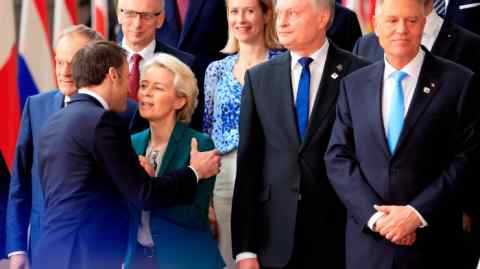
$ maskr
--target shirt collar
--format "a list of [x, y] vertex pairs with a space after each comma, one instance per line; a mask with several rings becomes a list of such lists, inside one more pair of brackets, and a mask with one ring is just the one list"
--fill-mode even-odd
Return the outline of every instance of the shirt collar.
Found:
[[402, 71], [408, 74], [409, 77], [413, 77], [416, 78], [419, 76], [422, 64], [425, 56], [425, 52], [420, 48], [416, 56], [405, 66], [400, 70], [398, 70], [394, 67], [387, 61], [386, 57], [384, 57], [385, 66], [384, 77], [384, 81], [390, 78], [393, 73], [397, 71]]
[[101, 103], [101, 104], [105, 110], [109, 110], [109, 108], [108, 104], [105, 100], [104, 98], [103, 98], [95, 92], [86, 88], [81, 88], [83, 89], [79, 89], [78, 92], [79, 93], [88, 95], [94, 98]]
[[[321, 48], [316, 51], [310, 55], [308, 56], [313, 59], [313, 62], [311, 63], [317, 63], [321, 61], [321, 59], [323, 59], [327, 57], [327, 55], [329, 47], [329, 43], [328, 39], [325, 39], [325, 41]], [[293, 69], [297, 64], [300, 65], [298, 62], [298, 61], [302, 56], [299, 55], [293, 52], [290, 52], [292, 60], [291, 62], [292, 68]]]
[[440, 30], [442, 26], [444, 19], [439, 16], [436, 12], [435, 10], [432, 10], [426, 19], [426, 23], [424, 29], [423, 34], [429, 36], [436, 36]]
[[129, 47], [126, 42], [125, 37], [122, 41], [122, 47], [127, 51], [128, 55], [128, 62], [132, 61], [131, 60], [131, 58], [134, 54], [138, 54], [143, 57], [141, 58], [143, 59], [149, 59], [153, 57], [155, 52], [156, 43], [155, 39], [150, 42], [147, 46], [140, 51], [138, 52], [136, 52]]

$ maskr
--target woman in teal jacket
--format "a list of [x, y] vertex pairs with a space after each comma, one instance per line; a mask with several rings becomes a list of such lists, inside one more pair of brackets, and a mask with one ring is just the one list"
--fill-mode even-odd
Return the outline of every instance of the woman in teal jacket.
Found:
[[[186, 125], [190, 120], [197, 101], [198, 90], [196, 80], [191, 70], [184, 64], [174, 57], [167, 54], [158, 54], [143, 66], [138, 95], [140, 115], [148, 120], [150, 124], [150, 128], [132, 136], [132, 144], [137, 154], [147, 157], [143, 160], [150, 164], [157, 175], [165, 174], [188, 165], [192, 138], [196, 140], [200, 151], [214, 149], [213, 141], [205, 135], [190, 128]], [[130, 211], [131, 219], [128, 248], [125, 263], [125, 269], [192, 269], [223, 269], [224, 263], [209, 227], [208, 218], [208, 211], [209, 201], [213, 188], [215, 178], [200, 182], [191, 203], [156, 209], [152, 211], [144, 211], [131, 207]]]

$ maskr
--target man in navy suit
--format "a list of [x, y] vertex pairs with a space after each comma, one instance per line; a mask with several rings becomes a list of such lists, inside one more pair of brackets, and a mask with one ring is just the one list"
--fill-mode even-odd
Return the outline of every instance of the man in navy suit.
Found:
[[[128, 56], [130, 83], [130, 92], [129, 96], [131, 100], [137, 100], [137, 95], [139, 84], [139, 72], [141, 65], [157, 53], [161, 52], [170, 54], [176, 57], [189, 66], [193, 68], [195, 60], [194, 56], [155, 39], [156, 30], [162, 28], [165, 20], [164, 0], [119, 0], [117, 7], [117, 12], [118, 20], [121, 26], [123, 37], [120, 45], [127, 51]], [[138, 132], [148, 128], [148, 123], [145, 119], [141, 118], [137, 110], [132, 120], [130, 128], [132, 133]]]
[[5, 227], [6, 213], [6, 209], [8, 197], [8, 192], [10, 180], [10, 174], [7, 166], [4, 160], [2, 153], [0, 151], [0, 260], [6, 257], [5, 248], [5, 241], [6, 231]]
[[[73, 96], [70, 105], [50, 117], [41, 132], [39, 142], [39, 165], [41, 186], [45, 197], [44, 219], [41, 226], [41, 236], [33, 254], [34, 260], [33, 268], [44, 269], [88, 269], [92, 268], [113, 269], [120, 268], [125, 252], [128, 225], [127, 202], [140, 209], [147, 209], [191, 201], [194, 197], [197, 181], [213, 176], [219, 171], [219, 154], [214, 150], [207, 152], [198, 152], [195, 141], [192, 141], [190, 165], [166, 176], [151, 179], [142, 166], [132, 147], [127, 127], [117, 113], [124, 111], [127, 106], [128, 84], [128, 67], [126, 51], [113, 42], [98, 41], [81, 49], [75, 54], [72, 65], [73, 80], [79, 89], [77, 95]], [[141, 161], [149, 173], [153, 175], [153, 168], [146, 166], [147, 161], [144, 157]]]
[[327, 32], [327, 36], [338, 46], [343, 49], [348, 51], [352, 51], [356, 40], [362, 36], [360, 25], [356, 14], [351, 10], [336, 3], [335, 7], [335, 11], [333, 23], [329, 28]]
[[246, 72], [240, 119], [240, 140], [238, 152], [238, 164], [232, 206], [232, 243], [238, 269], [255, 268], [281, 268], [304, 269], [323, 267], [333, 269], [344, 269], [344, 243], [345, 209], [334, 192], [327, 178], [323, 158], [327, 146], [335, 116], [335, 107], [341, 78], [368, 63], [339, 48], [326, 38], [326, 31], [331, 22], [335, 4], [333, 0], [280, 0], [276, 2], [277, 18], [276, 24], [280, 43], [290, 51]]
[[474, 171], [473, 167], [478, 159], [479, 142], [478, 127], [478, 113], [479, 93], [473, 72], [452, 62], [437, 57], [422, 49], [420, 45], [426, 16], [423, 0], [386, 0], [378, 6], [375, 23], [380, 43], [385, 52], [385, 59], [353, 73], [343, 79], [338, 102], [337, 115], [325, 160], [329, 179], [348, 211], [346, 234], [347, 250], [347, 268], [384, 269], [457, 268], [461, 257], [459, 247], [462, 229], [460, 220], [462, 212], [458, 192], [465, 180]]
[[[480, 49], [480, 36], [472, 33], [450, 21], [442, 19], [433, 8], [433, 0], [425, 0], [425, 9], [428, 14], [422, 37], [422, 44], [435, 55], [445, 58], [465, 66], [476, 73], [480, 73]], [[357, 40], [353, 52], [355, 54], [363, 57], [373, 62], [383, 60], [384, 52], [378, 41], [378, 36], [374, 33], [370, 33]]]
[[452, 21], [473, 32], [480, 35], [480, 0], [448, 0], [448, 5], [446, 11], [445, 18]]
[[23, 111], [20, 131], [18, 136], [9, 194], [7, 213], [7, 253], [10, 259], [10, 269], [22, 269], [28, 266], [28, 255], [38, 242], [43, 209], [43, 198], [40, 186], [40, 177], [38, 169], [38, 155], [39, 133], [50, 115], [61, 110], [64, 105], [77, 90], [72, 79], [71, 62], [74, 55], [80, 48], [93, 41], [102, 39], [96, 32], [87, 27], [80, 25], [67, 29], [58, 37], [55, 52], [55, 63], [57, 83], [60, 89], [29, 97], [26, 101]]

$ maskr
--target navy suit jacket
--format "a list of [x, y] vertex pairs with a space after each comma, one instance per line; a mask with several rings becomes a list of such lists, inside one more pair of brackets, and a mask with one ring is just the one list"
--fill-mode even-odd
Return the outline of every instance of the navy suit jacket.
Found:
[[[327, 179], [323, 159], [333, 125], [339, 82], [342, 77], [368, 63], [330, 43], [322, 78], [311, 114], [308, 128], [303, 142], [299, 139], [295, 115], [295, 110], [291, 80], [291, 58], [289, 52], [274, 58], [247, 71], [245, 78], [245, 87], [242, 97], [240, 119], [240, 139], [238, 151], [238, 164], [233, 198], [232, 215], [232, 243], [234, 256], [246, 251], [257, 253], [261, 266], [272, 267], [284, 267], [292, 256], [294, 243], [299, 245], [304, 252], [297, 254], [304, 264], [315, 268], [319, 261], [331, 269], [344, 268], [344, 243], [343, 236], [345, 221], [345, 211]], [[299, 217], [301, 225], [301, 235], [296, 232]], [[300, 207], [299, 196], [302, 200]]]
[[[14, 164], [13, 164], [7, 212], [7, 254], [16, 251], [29, 251], [34, 248], [39, 238], [41, 218], [43, 210], [43, 197], [40, 186], [40, 178], [38, 167], [39, 133], [44, 126], [48, 118], [54, 113], [61, 110], [63, 106], [64, 96], [60, 91], [55, 90], [28, 97], [24, 106], [21, 122], [19, 135], [17, 141]], [[125, 122], [129, 122], [136, 108], [136, 104], [130, 101], [128, 104], [128, 110], [119, 114]], [[30, 224], [30, 235], [28, 238], [28, 228]]]
[[10, 174], [7, 166], [5, 162], [2, 154], [0, 152], [0, 259], [6, 256], [5, 250], [6, 234], [5, 226], [6, 214], [6, 209], [8, 197], [8, 192], [10, 180]]
[[480, 0], [449, 0], [447, 11], [445, 17], [448, 19], [479, 35], [480, 35]]
[[[469, 68], [476, 73], [480, 73], [480, 36], [474, 34], [455, 24], [445, 20], [435, 41], [431, 51], [435, 55], [439, 56], [457, 63]], [[373, 62], [383, 60], [384, 56], [384, 52], [382, 47], [379, 44], [378, 38], [375, 33], [370, 33], [357, 40], [353, 52], [355, 54], [363, 57]]]
[[[195, 60], [195, 56], [189, 53], [180, 50], [176, 48], [157, 40], [154, 52], [157, 53], [166, 53], [171, 55], [177, 58], [190, 67], [195, 72], [194, 66]], [[149, 124], [148, 121], [141, 117], [137, 108], [130, 123], [130, 130], [131, 134], [139, 132], [149, 128]], [[195, 75], [198, 76], [197, 72]]]
[[[457, 268], [458, 258], [458, 236], [462, 230], [460, 221], [461, 211], [458, 200], [458, 191], [478, 157], [479, 136], [477, 130], [479, 95], [474, 76], [470, 70], [426, 52], [419, 78], [397, 147], [393, 154], [388, 150], [382, 118], [381, 102], [384, 65], [381, 61], [359, 70], [344, 78], [341, 85], [336, 119], [325, 160], [329, 179], [348, 210], [346, 235], [347, 249], [347, 268], [390, 269], [393, 262], [397, 268]], [[417, 229], [417, 239], [412, 247], [395, 246], [369, 229], [366, 224], [375, 211], [374, 204], [399, 205], [412, 205], [428, 222], [428, 227]]]
[[327, 32], [327, 36], [338, 46], [343, 49], [348, 51], [352, 51], [356, 40], [362, 36], [360, 25], [357, 17], [355, 13], [349, 9], [340, 5], [341, 4], [336, 3], [335, 8], [335, 13], [333, 22]]
[[173, 203], [190, 202], [194, 197], [196, 186], [195, 174], [187, 167], [157, 180], [151, 180], [140, 165], [131, 144], [127, 126], [117, 114], [103, 109], [100, 103], [92, 97], [84, 94], [77, 94], [72, 99], [71, 104], [59, 112], [53, 114], [46, 123], [39, 136], [39, 171], [42, 190], [45, 198], [40, 238], [33, 252], [33, 268], [44, 269], [55, 269], [120, 268], [125, 251], [128, 228], [128, 210], [126, 206], [128, 200], [137, 208], [152, 208]]

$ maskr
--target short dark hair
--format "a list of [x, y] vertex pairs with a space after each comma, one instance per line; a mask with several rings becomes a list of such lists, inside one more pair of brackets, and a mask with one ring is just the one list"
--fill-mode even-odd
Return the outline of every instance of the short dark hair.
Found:
[[126, 63], [127, 52], [114, 42], [106, 41], [97, 41], [92, 43], [91, 43], [78, 51], [73, 58], [72, 63], [72, 71], [73, 79], [78, 89], [85, 87], [100, 85], [104, 80], [111, 67], [119, 69]]

